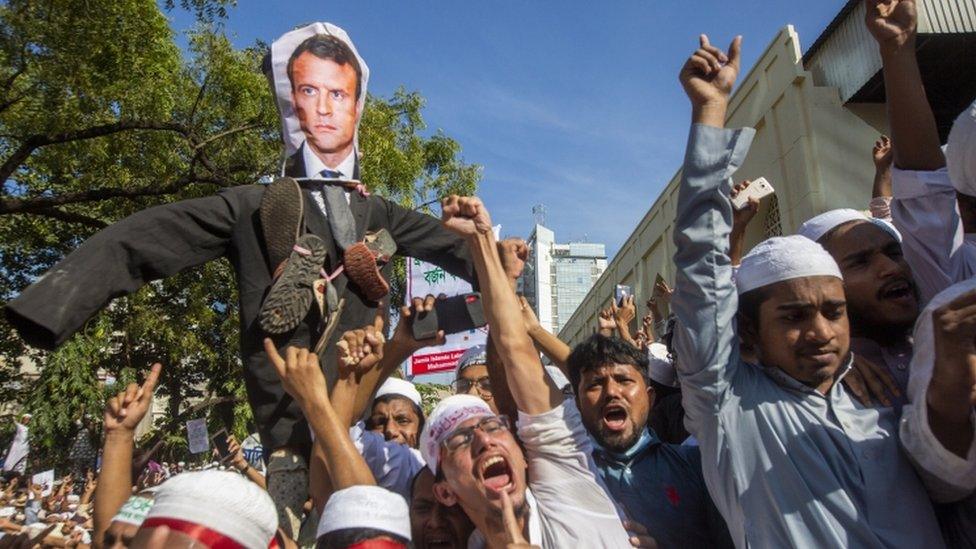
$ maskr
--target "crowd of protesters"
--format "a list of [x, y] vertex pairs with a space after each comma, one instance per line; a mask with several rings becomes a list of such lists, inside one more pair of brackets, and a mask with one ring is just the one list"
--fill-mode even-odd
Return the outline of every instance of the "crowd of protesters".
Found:
[[[82, 482], [66, 476], [46, 493], [22, 475], [29, 417], [22, 418], [6, 459], [12, 462], [0, 495], [0, 547], [296, 547], [346, 548], [785, 547], [976, 547], [976, 140], [976, 102], [959, 116], [943, 149], [915, 57], [916, 7], [912, 0], [867, 0], [866, 26], [876, 40], [883, 65], [891, 137], [880, 136], [871, 153], [878, 173], [871, 185], [871, 202], [822, 213], [803, 223], [795, 235], [768, 238], [745, 253], [746, 228], [761, 205], [755, 196], [736, 209], [732, 200], [753, 183], [732, 180], [756, 133], [750, 128], [725, 128], [729, 98], [740, 71], [741, 36], [723, 51], [703, 36], [679, 74], [693, 110], [674, 227], [674, 281], [655, 280], [651, 295], [614, 300], [600, 313], [598, 332], [572, 347], [542, 327], [528, 302], [514, 291], [529, 250], [521, 239], [496, 240], [488, 208], [477, 197], [445, 197], [440, 228], [452, 235], [480, 292], [489, 334], [487, 344], [467, 349], [456, 365], [451, 391], [426, 414], [416, 386], [394, 375], [405, 359], [424, 347], [444, 344], [444, 334], [415, 340], [412, 324], [436, 308], [434, 295], [404, 305], [389, 336], [383, 306], [363, 325], [346, 325], [324, 346], [260, 338], [272, 377], [307, 424], [311, 442], [305, 456], [270, 447], [268, 477], [252, 467], [233, 438], [224, 460], [191, 470], [182, 463], [133, 466], [136, 427], [146, 414], [163, 366], [153, 364], [141, 385], [131, 384], [105, 405], [100, 469]], [[316, 253], [316, 239], [300, 239], [288, 262], [304, 266]], [[340, 68], [356, 61], [355, 51], [323, 58]], [[339, 216], [326, 191], [321, 203], [331, 224]], [[289, 322], [285, 308], [278, 308], [270, 328]], [[297, 54], [327, 54], [315, 43]], [[322, 303], [322, 324], [331, 322]]]

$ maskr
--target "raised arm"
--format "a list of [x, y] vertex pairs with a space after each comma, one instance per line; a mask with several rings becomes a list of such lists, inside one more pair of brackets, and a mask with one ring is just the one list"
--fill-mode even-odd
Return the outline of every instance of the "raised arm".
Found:
[[[733, 222], [730, 237], [729, 254], [732, 267], [738, 267], [744, 254], [745, 234], [749, 224], [758, 212], [760, 204], [759, 200], [755, 198], [750, 198], [748, 203], [744, 208], [737, 210], [733, 210]], [[743, 181], [733, 187], [730, 197], [734, 198], [751, 184], [751, 181]]]
[[102, 467], [98, 479], [94, 502], [94, 522], [93, 543], [94, 547], [101, 547], [105, 533], [112, 519], [132, 493], [133, 482], [132, 475], [134, 438], [135, 429], [147, 413], [152, 401], [154, 390], [161, 372], [161, 365], [157, 363], [152, 366], [142, 385], [130, 384], [126, 389], [108, 401], [104, 414], [104, 427], [105, 439], [103, 449]]
[[[348, 426], [341, 421], [331, 404], [325, 379], [316, 354], [302, 348], [288, 347], [285, 351], [285, 357], [280, 356], [271, 339], [264, 339], [265, 351], [282, 381], [282, 385], [300, 406], [315, 436], [315, 442], [323, 451], [333, 490], [339, 490], [356, 485], [376, 485], [375, 480], [366, 463], [357, 450], [348, 433]], [[375, 338], [372, 343], [379, 344]]]
[[674, 344], [680, 357], [677, 366], [683, 389], [687, 426], [695, 434], [695, 425], [713, 415], [722, 402], [737, 363], [734, 359], [736, 337], [734, 324], [738, 301], [728, 251], [732, 219], [732, 207], [729, 197], [732, 185], [730, 178], [745, 157], [754, 132], [750, 129], [723, 130], [728, 99], [739, 70], [741, 37], [734, 40], [727, 55], [709, 44], [707, 37], [702, 34], [700, 48], [688, 59], [681, 72], [681, 82], [692, 103], [692, 125], [684, 162], [674, 231], [676, 280], [671, 306], [677, 320]]
[[532, 341], [524, 328], [519, 305], [500, 260], [488, 213], [479, 198], [450, 196], [443, 201], [443, 222], [447, 228], [464, 237], [468, 244], [476, 268], [486, 315], [492, 335], [505, 368], [508, 383], [519, 411], [532, 416], [549, 411], [562, 403], [562, 394], [547, 382], [543, 367]]
[[882, 59], [895, 168], [891, 174], [892, 182], [890, 211], [893, 222], [903, 236], [902, 246], [906, 259], [911, 266], [924, 304], [942, 290], [973, 275], [967, 264], [967, 249], [963, 244], [964, 228], [958, 212], [957, 195], [947, 172], [934, 116], [925, 94], [915, 54], [917, 23], [916, 1], [912, 0], [866, 0], [866, 26], [876, 39]]
[[566, 364], [571, 350], [569, 346], [542, 326], [525, 297], [520, 296], [519, 301], [526, 330], [542, 353], [552, 361], [564, 374], [568, 376], [568, 372]]
[[866, 0], [866, 25], [878, 44], [882, 62], [895, 166], [901, 169], [932, 171], [945, 166], [945, 158], [942, 152], [936, 122], [924, 89], [915, 53], [917, 22], [917, 9], [915, 0]]

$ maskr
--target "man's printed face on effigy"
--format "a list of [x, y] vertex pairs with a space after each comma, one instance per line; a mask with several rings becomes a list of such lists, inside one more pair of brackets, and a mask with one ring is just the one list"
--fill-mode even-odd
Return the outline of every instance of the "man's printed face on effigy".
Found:
[[358, 76], [354, 67], [349, 64], [339, 64], [331, 59], [323, 59], [307, 51], [296, 57], [292, 66], [292, 98], [301, 128], [311, 149], [327, 166], [336, 167], [352, 152], [359, 113], [357, 95]]

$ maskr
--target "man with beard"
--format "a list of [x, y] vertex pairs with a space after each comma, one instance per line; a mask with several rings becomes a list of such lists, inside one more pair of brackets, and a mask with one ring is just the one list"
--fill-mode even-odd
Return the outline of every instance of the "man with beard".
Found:
[[[672, 305], [677, 321], [674, 337], [687, 426], [700, 443], [705, 481], [737, 546], [940, 547], [943, 540], [924, 486], [899, 448], [898, 420], [892, 407], [867, 408], [855, 400], [840, 381], [850, 372], [849, 328], [842, 274], [835, 260], [818, 244], [802, 236], [774, 237], [759, 244], [744, 258], [733, 280], [728, 245], [732, 219], [731, 177], [744, 160], [755, 132], [751, 128], [725, 129], [729, 98], [740, 67], [741, 37], [735, 39], [727, 53], [711, 45], [703, 34], [699, 46], [683, 66], [679, 78], [692, 105], [692, 120], [679, 193], [674, 237], [677, 278]], [[740, 337], [754, 349], [755, 363], [744, 362], [740, 349]]]
[[410, 507], [411, 537], [415, 546], [422, 549], [463, 549], [470, 547], [469, 539], [474, 531], [474, 525], [459, 505], [445, 505], [439, 502], [434, 493], [434, 483], [445, 480], [441, 474], [437, 479], [428, 467], [423, 467], [417, 474], [412, 483], [409, 503]]
[[701, 459], [698, 447], [664, 444], [647, 424], [649, 412], [655, 401], [655, 390], [647, 383], [648, 361], [646, 354], [622, 340], [595, 334], [574, 348], [568, 359], [568, 369], [583, 423], [595, 444], [594, 456], [597, 468], [615, 501], [622, 506], [630, 518], [645, 526], [660, 547], [731, 547], [732, 543], [724, 522], [712, 503], [702, 476]]
[[631, 541], [619, 519], [613, 504], [592, 470], [591, 446], [577, 408], [564, 400], [562, 393], [547, 381], [540, 358], [522, 322], [519, 304], [501, 262], [487, 210], [477, 198], [450, 196], [442, 202], [444, 226], [466, 239], [476, 268], [486, 314], [518, 413], [518, 435], [525, 448], [524, 453], [510, 430], [508, 417], [495, 415], [482, 399], [469, 395], [454, 395], [443, 399], [430, 415], [421, 440], [421, 450], [431, 471], [445, 478], [433, 487], [438, 501], [445, 505], [459, 504], [486, 540], [488, 547], [505, 547], [512, 539], [511, 530], [505, 527], [504, 501], [511, 501], [516, 527], [531, 543], [547, 548], [567, 547], [583, 542], [589, 547], [626, 547]]
[[874, 391], [886, 406], [894, 405], [898, 409], [906, 403], [909, 369], [912, 354], [911, 331], [918, 316], [919, 303], [912, 271], [902, 252], [902, 237], [891, 224], [881, 219], [871, 218], [854, 209], [839, 209], [826, 212], [807, 221], [799, 228], [798, 233], [822, 245], [838, 264], [844, 279], [844, 287], [851, 332], [851, 351], [877, 365], [884, 366], [898, 385], [890, 388], [895, 398], [890, 400], [883, 392]]

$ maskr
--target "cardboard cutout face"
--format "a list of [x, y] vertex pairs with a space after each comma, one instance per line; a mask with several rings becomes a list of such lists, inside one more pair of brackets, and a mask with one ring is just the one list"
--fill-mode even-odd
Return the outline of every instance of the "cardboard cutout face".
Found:
[[329, 23], [315, 23], [286, 33], [271, 45], [271, 58], [275, 93], [281, 120], [286, 156], [290, 157], [303, 149], [303, 145], [327, 167], [335, 168], [357, 150], [358, 124], [363, 111], [369, 75], [369, 69], [344, 30]]

